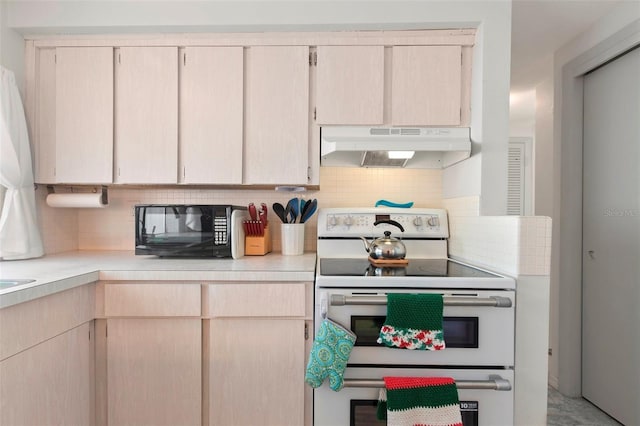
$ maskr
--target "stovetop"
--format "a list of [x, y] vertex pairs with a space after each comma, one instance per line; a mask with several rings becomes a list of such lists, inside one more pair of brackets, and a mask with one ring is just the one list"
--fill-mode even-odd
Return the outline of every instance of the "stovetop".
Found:
[[319, 275], [324, 276], [349, 277], [353, 276], [360, 277], [393, 276], [420, 277], [476, 278], [480, 278], [499, 277], [500, 276], [471, 267], [448, 259], [408, 259], [408, 264], [404, 267], [378, 267], [373, 265], [365, 258], [321, 258], [319, 264]]

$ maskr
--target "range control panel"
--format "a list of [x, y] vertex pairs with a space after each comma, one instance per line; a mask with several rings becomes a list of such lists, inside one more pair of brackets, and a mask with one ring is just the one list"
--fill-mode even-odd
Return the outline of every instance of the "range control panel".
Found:
[[[366, 237], [383, 236], [384, 231], [390, 231], [393, 236], [404, 238], [448, 238], [448, 223], [446, 210], [440, 209], [414, 208], [335, 208], [321, 209], [318, 218], [318, 238], [324, 238], [357, 237], [362, 236]], [[404, 229], [403, 233], [397, 226], [383, 222], [374, 226], [375, 222], [390, 220], [399, 223]]]

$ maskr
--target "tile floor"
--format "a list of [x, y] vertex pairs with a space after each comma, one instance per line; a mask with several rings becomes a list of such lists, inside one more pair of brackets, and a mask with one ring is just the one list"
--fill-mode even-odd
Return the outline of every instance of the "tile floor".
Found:
[[583, 398], [570, 398], [564, 396], [551, 387], [549, 387], [548, 400], [548, 409], [547, 426], [618, 426], [622, 425]]

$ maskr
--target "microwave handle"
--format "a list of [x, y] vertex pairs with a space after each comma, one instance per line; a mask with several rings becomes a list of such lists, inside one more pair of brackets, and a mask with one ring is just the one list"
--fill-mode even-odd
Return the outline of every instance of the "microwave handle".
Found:
[[[491, 296], [486, 298], [470, 297], [448, 296], [443, 296], [443, 304], [446, 306], [472, 306], [476, 307], [480, 306], [508, 308], [512, 307], [512, 302], [510, 298], [498, 296]], [[332, 294], [330, 300], [330, 306], [358, 305], [387, 305], [387, 296], [347, 296], [340, 294]]]
[[[507, 380], [498, 375], [490, 375], [488, 380], [463, 380], [455, 381], [457, 389], [489, 390], [504, 391], [510, 391], [512, 388], [511, 383]], [[372, 379], [344, 379], [344, 387], [359, 388], [384, 388], [385, 386], [384, 380]]]

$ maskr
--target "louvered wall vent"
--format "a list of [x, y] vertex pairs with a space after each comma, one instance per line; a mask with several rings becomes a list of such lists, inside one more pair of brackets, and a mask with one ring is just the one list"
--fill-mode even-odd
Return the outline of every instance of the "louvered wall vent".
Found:
[[525, 149], [524, 144], [510, 142], [508, 150], [508, 175], [507, 198], [507, 215], [524, 215], [524, 187]]

